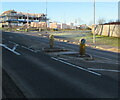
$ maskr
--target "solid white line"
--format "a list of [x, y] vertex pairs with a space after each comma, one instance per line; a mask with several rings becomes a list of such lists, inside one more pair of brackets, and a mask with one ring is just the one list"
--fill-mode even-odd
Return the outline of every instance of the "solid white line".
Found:
[[0, 46], [1, 46], [14, 53], [17, 55], [21, 55], [21, 54], [17, 52], [3, 44], [0, 44]]
[[70, 63], [63, 61], [53, 57], [50, 57], [53, 59], [57, 61], [59, 61], [65, 64], [69, 65], [73, 67], [75, 67], [79, 69], [83, 70], [96, 75], [101, 76], [101, 74], [88, 70], [83, 68], [79, 66], [74, 65]]
[[107, 69], [99, 69], [91, 68], [87, 68], [90, 70], [103, 71], [107, 71], [116, 72], [120, 72], [119, 70], [115, 70]]

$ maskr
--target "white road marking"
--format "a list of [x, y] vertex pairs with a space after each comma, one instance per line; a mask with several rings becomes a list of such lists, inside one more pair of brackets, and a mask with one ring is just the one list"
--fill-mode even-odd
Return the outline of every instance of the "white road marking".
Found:
[[16, 43], [11, 41], [7, 41], [15, 45], [19, 45]]
[[18, 44], [16, 44], [13, 48], [12, 50], [15, 51], [16, 47], [17, 49]]
[[107, 61], [104, 61], [100, 60], [102, 61], [98, 61], [94, 60], [96, 61], [87, 61], [89, 62], [96, 63], [109, 64], [114, 64], [118, 65], [119, 63]]
[[57, 61], [59, 61], [63, 63], [71, 66], [77, 68], [88, 72], [96, 75], [101, 76], [101, 74], [91, 71], [87, 69], [81, 68], [83, 67], [77, 66], [72, 64], [58, 59], [53, 57], [50, 57], [53, 59]]
[[120, 72], [119, 70], [115, 70], [107, 69], [101, 69], [91, 68], [87, 68], [90, 70], [101, 71], [105, 71], [116, 72]]
[[[23, 48], [36, 53], [41, 50], [33, 50], [27, 47], [23, 46], [20, 47], [24, 47]], [[14, 51], [18, 45], [19, 46], [20, 45], [16, 43], [11, 41], [7, 41], [15, 45], [13, 48]]]
[[[16, 42], [9, 41], [10, 43], [15, 44], [15, 47], [13, 47], [13, 50], [17, 49], [15, 48], [20, 44], [14, 43]], [[38, 52], [36, 51], [24, 46], [20, 46], [23, 47], [25, 49], [26, 49], [33, 52]]]
[[0, 44], [0, 46], [1, 46], [14, 53], [17, 55], [21, 55], [21, 54], [17, 52], [3, 44]]
[[[101, 58], [108, 60], [113, 61], [112, 59], [105, 57], [100, 56], [93, 54], [95, 56]], [[116, 62], [117, 62], [117, 61], [116, 60]]]
[[69, 60], [64, 58], [59, 57], [59, 59], [65, 60]]
[[17, 47], [18, 46], [20, 45], [16, 43], [11, 41], [7, 41], [10, 43], [14, 44], [14, 47], [12, 49], [14, 52]]
[[38, 51], [36, 51], [24, 46], [20, 46], [22, 47], [23, 47], [23, 48], [36, 53]]
[[118, 61], [117, 60], [113, 62], [113, 60], [105, 57], [95, 55], [94, 53], [93, 56], [94, 56], [105, 59], [109, 61], [115, 63], [113, 64], [118, 64], [120, 62]]

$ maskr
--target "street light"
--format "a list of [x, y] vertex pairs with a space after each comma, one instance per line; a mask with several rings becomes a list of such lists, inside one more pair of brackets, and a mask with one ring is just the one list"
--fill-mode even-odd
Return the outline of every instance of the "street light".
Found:
[[47, 0], [46, 1], [46, 34], [47, 32]]
[[95, 0], [94, 1], [94, 27], [93, 38], [93, 43], [97, 42], [95, 40]]
[[[29, 19], [28, 16], [28, 12], [27, 14], [27, 29], [28, 27]], [[29, 10], [28, 11], [29, 13]]]

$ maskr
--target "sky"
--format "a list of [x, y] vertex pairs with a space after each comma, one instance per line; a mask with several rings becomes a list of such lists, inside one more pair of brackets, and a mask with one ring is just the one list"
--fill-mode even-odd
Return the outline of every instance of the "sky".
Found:
[[[86, 24], [88, 25], [93, 23], [94, 14], [93, 11], [93, 2], [47, 2], [47, 16], [50, 20], [52, 22], [72, 23], [79, 24]], [[1, 13], [8, 10], [13, 10], [13, 9], [19, 12], [39, 13], [46, 13], [46, 2], [2, 2], [2, 8]], [[107, 21], [116, 21], [118, 18], [118, 2], [96, 2], [96, 16], [95, 14], [96, 20], [96, 24], [99, 19], [105, 19], [107, 23]]]

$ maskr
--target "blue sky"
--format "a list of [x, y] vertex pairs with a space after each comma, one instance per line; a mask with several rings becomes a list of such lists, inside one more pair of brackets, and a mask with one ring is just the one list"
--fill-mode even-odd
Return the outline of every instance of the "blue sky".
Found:
[[[50, 18], [50, 21], [61, 22], [71, 23], [72, 21], [73, 23], [77, 22], [77, 24], [91, 24], [93, 21], [93, 2], [48, 2], [47, 4], [48, 14], [48, 18]], [[46, 3], [44, 2], [2, 2], [2, 12], [8, 10], [13, 9], [17, 11], [26, 12], [29, 10], [29, 13], [46, 13]], [[96, 2], [96, 23], [99, 18], [103, 18], [107, 21], [113, 20], [117, 20], [118, 18], [118, 3], [116, 2]]]

